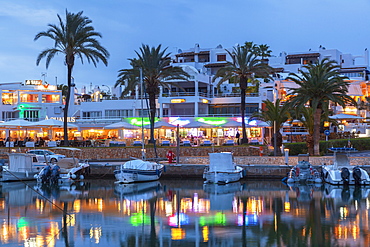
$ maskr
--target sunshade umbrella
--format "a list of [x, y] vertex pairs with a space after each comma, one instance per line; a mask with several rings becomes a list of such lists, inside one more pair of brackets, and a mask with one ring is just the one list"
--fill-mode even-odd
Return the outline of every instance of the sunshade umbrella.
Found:
[[[161, 120], [154, 123], [154, 128], [158, 129], [159, 128], [170, 129], [175, 128], [177, 127], [167, 122]], [[146, 125], [143, 127], [147, 128], [150, 128], [150, 125]]]
[[190, 122], [190, 123], [183, 126], [181, 127], [186, 128], [216, 128], [216, 126], [200, 122], [196, 121], [192, 121], [194, 122]]
[[21, 119], [17, 119], [17, 120], [8, 121], [6, 122], [0, 123], [0, 129], [1, 127], [4, 128], [12, 128], [27, 127], [31, 126], [33, 123], [26, 120]]
[[133, 125], [130, 124], [126, 122], [119, 122], [115, 123], [105, 126], [104, 129], [122, 129], [120, 128], [125, 129], [140, 129], [140, 127]]
[[234, 128], [241, 127], [242, 124], [238, 122], [233, 120], [229, 120], [227, 123], [219, 125], [218, 127], [230, 128]]
[[346, 114], [340, 113], [342, 114], [338, 114], [333, 116], [329, 116], [330, 119], [338, 120], [342, 120], [349, 119], [347, 120], [354, 119], [363, 119], [363, 118], [359, 116], [349, 115], [351, 114]]

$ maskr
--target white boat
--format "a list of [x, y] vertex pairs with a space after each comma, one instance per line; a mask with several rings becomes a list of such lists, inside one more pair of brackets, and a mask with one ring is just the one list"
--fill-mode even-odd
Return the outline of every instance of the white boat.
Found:
[[319, 172], [309, 163], [307, 155], [298, 155], [298, 164], [291, 169], [289, 173], [286, 181], [288, 184], [297, 183], [322, 183], [322, 180]]
[[203, 176], [205, 183], [210, 183], [225, 184], [238, 181], [243, 177], [244, 169], [241, 167], [236, 165], [233, 161], [232, 153], [228, 152], [223, 152], [221, 153], [209, 153], [210, 164], [206, 167], [204, 171]]
[[164, 170], [164, 165], [153, 162], [146, 161], [138, 159], [128, 161], [123, 164], [119, 165], [115, 171], [114, 169], [114, 174], [119, 183], [127, 183], [142, 182], [153, 181], [158, 180], [161, 176]]
[[37, 174], [45, 167], [45, 163], [39, 161], [35, 154], [15, 153], [9, 153], [9, 162], [8, 166], [3, 166], [2, 176], [1, 181], [10, 181], [31, 180], [35, 180], [35, 174]]
[[354, 148], [330, 148], [329, 150], [334, 152], [334, 164], [330, 165], [322, 165], [322, 177], [324, 182], [335, 185], [369, 185], [370, 181], [369, 174], [363, 169], [358, 166], [351, 166], [350, 163], [349, 156], [350, 152], [358, 151]]

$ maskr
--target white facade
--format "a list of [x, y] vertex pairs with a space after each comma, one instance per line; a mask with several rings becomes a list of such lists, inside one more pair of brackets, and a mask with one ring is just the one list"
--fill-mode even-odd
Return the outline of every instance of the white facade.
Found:
[[28, 80], [24, 83], [19, 82], [9, 83], [0, 83], [0, 95], [1, 105], [0, 109], [1, 115], [1, 120], [4, 121], [16, 119], [20, 118], [32, 121], [37, 121], [52, 117], [63, 117], [63, 110], [64, 106], [62, 102], [62, 92], [53, 85], [43, 84], [41, 80]]

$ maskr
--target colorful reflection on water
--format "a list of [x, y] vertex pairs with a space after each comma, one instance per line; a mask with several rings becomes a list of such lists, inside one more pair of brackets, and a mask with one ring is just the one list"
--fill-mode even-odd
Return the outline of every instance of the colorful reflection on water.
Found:
[[23, 183], [1, 183], [0, 211], [1, 217], [0, 246], [141, 246], [370, 246], [369, 222], [369, 188], [321, 186], [302, 186], [289, 187], [278, 181], [248, 181], [226, 185], [205, 185], [199, 180], [181, 180], [173, 181], [165, 180], [147, 183], [125, 185], [115, 184], [113, 180], [100, 180], [55, 187], [39, 186], [33, 182]]

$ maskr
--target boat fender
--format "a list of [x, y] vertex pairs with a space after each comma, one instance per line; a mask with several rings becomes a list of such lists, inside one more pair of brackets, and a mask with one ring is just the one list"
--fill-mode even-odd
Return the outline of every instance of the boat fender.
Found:
[[355, 184], [360, 184], [361, 182], [361, 174], [362, 176], [360, 168], [357, 166], [353, 168], [353, 177], [355, 181]]
[[342, 168], [341, 169], [341, 177], [343, 181], [343, 182], [348, 183], [349, 181], [350, 172], [349, 172], [348, 168], [344, 167]]
[[298, 167], [296, 167], [296, 176], [299, 176], [300, 170], [300, 168]]
[[163, 166], [163, 171], [166, 172], [166, 168], [167, 170], [166, 166]]
[[159, 177], [160, 172], [157, 168], [156, 172], [156, 176], [157, 174]]

